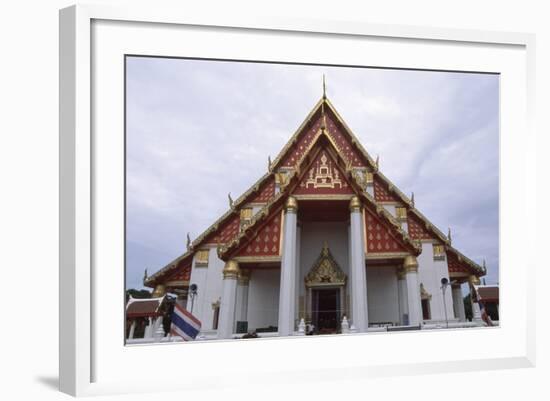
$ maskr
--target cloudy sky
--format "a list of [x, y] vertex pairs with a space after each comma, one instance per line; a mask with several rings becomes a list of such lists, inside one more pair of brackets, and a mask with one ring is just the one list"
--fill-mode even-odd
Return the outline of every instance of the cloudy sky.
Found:
[[380, 170], [407, 195], [414, 191], [416, 207], [444, 232], [451, 226], [454, 246], [479, 263], [486, 258], [488, 268], [487, 283], [498, 283], [499, 256], [498, 251], [498, 184], [499, 180], [498, 131], [499, 80], [497, 75], [272, 64], [132, 57], [127, 62], [127, 287], [140, 289], [144, 268], [152, 274], [185, 251], [187, 231], [194, 239], [228, 209], [227, 193], [236, 199], [266, 172], [268, 155], [274, 158], [322, 95], [322, 74], [326, 75], [328, 97], [371, 156], [380, 155]]

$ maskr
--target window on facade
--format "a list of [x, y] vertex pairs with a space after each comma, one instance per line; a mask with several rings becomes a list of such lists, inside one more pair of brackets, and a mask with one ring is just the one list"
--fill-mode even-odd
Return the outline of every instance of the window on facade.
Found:
[[406, 220], [407, 218], [407, 211], [405, 207], [397, 206], [396, 209], [396, 215], [397, 219], [402, 220]]
[[445, 250], [444, 245], [440, 244], [434, 244], [433, 247], [433, 254], [434, 260], [444, 260], [445, 258]]
[[208, 264], [209, 254], [209, 250], [207, 249], [201, 249], [203, 250], [198, 250], [195, 256], [195, 265], [198, 266], [207, 266]]
[[430, 310], [429, 299], [422, 299], [421, 303], [422, 309], [423, 320], [430, 320], [431, 318]]

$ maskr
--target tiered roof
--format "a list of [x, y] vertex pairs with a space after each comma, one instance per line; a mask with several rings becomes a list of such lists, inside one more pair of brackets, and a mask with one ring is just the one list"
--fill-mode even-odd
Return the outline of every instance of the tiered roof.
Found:
[[[280, 236], [282, 219], [275, 217], [281, 215], [284, 200], [291, 194], [306, 198], [311, 187], [307, 183], [311, 178], [311, 171], [324, 163], [330, 167], [341, 184], [314, 194], [329, 197], [349, 196], [354, 193], [360, 196], [365, 206], [366, 223], [379, 227], [380, 238], [373, 234], [374, 253], [395, 251], [412, 253], [418, 255], [421, 251], [420, 241], [427, 240], [443, 243], [454, 267], [478, 276], [486, 274], [485, 268], [475, 263], [451, 246], [451, 241], [416, 208], [413, 200], [404, 195], [392, 182], [379, 171], [378, 164], [366, 151], [327, 98], [323, 97], [315, 106], [275, 159], [269, 163], [268, 171], [242, 195], [230, 204], [230, 209], [190, 244], [188, 250], [158, 272], [144, 280], [144, 284], [151, 287], [166, 280], [170, 272], [182, 269], [191, 269], [192, 257], [196, 250], [207, 245], [216, 245], [220, 259], [226, 260], [231, 257], [262, 257], [267, 260], [276, 260], [280, 255]], [[381, 205], [390, 202], [407, 208], [408, 233], [401, 229], [401, 224]], [[241, 224], [240, 209], [254, 204], [262, 207], [248, 222]], [[373, 174], [374, 197], [364, 190], [366, 173]], [[250, 243], [260, 235], [256, 245]], [[276, 227], [278, 234], [275, 240], [273, 234]], [[269, 230], [269, 240], [264, 240]], [[367, 253], [371, 250], [367, 244]]]

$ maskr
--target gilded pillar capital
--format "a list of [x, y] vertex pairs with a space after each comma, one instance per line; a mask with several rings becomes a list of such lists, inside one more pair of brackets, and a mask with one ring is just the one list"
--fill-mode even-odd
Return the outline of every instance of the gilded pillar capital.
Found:
[[403, 268], [406, 273], [413, 272], [417, 272], [418, 270], [418, 263], [416, 257], [413, 255], [409, 255], [404, 258]]
[[353, 196], [350, 201], [349, 208], [351, 213], [356, 212], [360, 212], [361, 210], [362, 205], [360, 200], [358, 196]]
[[237, 279], [239, 275], [240, 271], [239, 267], [238, 262], [232, 259], [228, 261], [227, 261], [223, 270], [223, 278], [226, 279]]
[[286, 201], [285, 204], [285, 211], [287, 212], [291, 212], [296, 213], [298, 209], [298, 203], [295, 197], [291, 196], [289, 196]]

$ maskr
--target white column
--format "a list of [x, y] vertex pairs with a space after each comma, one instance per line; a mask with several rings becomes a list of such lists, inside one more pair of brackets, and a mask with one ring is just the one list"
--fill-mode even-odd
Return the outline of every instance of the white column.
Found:
[[136, 322], [137, 321], [133, 320], [131, 325], [128, 338], [133, 340], [135, 331], [136, 326]]
[[163, 338], [165, 334], [163, 324], [163, 316], [158, 316], [155, 320], [153, 327], [153, 336], [156, 340], [157, 339]]
[[463, 298], [462, 294], [461, 285], [459, 284], [454, 284], [450, 287], [452, 288], [452, 293], [453, 307], [455, 318], [457, 318], [460, 322], [464, 322], [466, 320], [465, 313]]
[[480, 284], [480, 281], [478, 277], [472, 274], [469, 278], [470, 292], [470, 296], [473, 319], [471, 320], [479, 322], [482, 321], [480, 308], [479, 304], [477, 300], [477, 294], [475, 286]]
[[223, 272], [222, 294], [220, 308], [219, 321], [217, 335], [218, 338], [231, 338], [234, 331], [236, 302], [237, 282], [239, 271], [239, 267], [237, 262], [233, 260], [229, 260], [225, 265]]
[[280, 285], [278, 320], [278, 332], [279, 336], [289, 336], [293, 334], [294, 330], [295, 302], [296, 254], [297, 209], [297, 200], [293, 197], [289, 197], [285, 204], [285, 218], [284, 223], [282, 257], [281, 262]]
[[407, 325], [409, 320], [408, 315], [408, 307], [407, 288], [407, 284], [405, 276], [405, 271], [401, 268], [397, 270], [397, 281], [398, 293], [399, 315], [399, 325]]
[[353, 196], [350, 202], [350, 267], [352, 295], [352, 323], [359, 332], [367, 332], [368, 326], [367, 284], [366, 279], [365, 252], [365, 242], [363, 228], [364, 223], [361, 211], [361, 202], [357, 196]]
[[418, 263], [415, 256], [411, 255], [405, 257], [404, 264], [405, 276], [407, 291], [409, 325], [419, 325], [422, 321], [422, 315], [420, 291], [418, 280]]
[[153, 322], [152, 317], [149, 317], [148, 320], [148, 324], [145, 329], [144, 336], [144, 338], [152, 338], [153, 336]]
[[236, 321], [247, 321], [248, 297], [250, 274], [250, 270], [241, 270], [238, 279], [237, 291], [236, 310]]
[[297, 225], [296, 250], [295, 279], [294, 283], [295, 301], [295, 308], [294, 321], [299, 323], [304, 316], [300, 314], [299, 306], [300, 292], [300, 286], [303, 285], [303, 280], [300, 280], [300, 271], [301, 269], [300, 264], [301, 242], [301, 226]]

